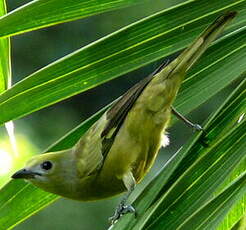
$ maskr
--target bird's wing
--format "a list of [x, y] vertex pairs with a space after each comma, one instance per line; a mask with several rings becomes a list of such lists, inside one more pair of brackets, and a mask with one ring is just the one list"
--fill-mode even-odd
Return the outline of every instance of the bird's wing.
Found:
[[140, 95], [144, 89], [156, 74], [160, 72], [167, 64], [167, 62], [161, 64], [156, 70], [147, 77], [142, 80], [136, 84], [131, 88], [117, 101], [115, 103], [106, 113], [107, 124], [106, 125], [101, 135], [101, 137], [106, 137], [107, 139], [110, 138], [115, 131], [119, 129], [125, 118], [127, 114], [130, 110], [134, 104], [137, 99]]
[[166, 65], [166, 62], [157, 68], [154, 72], [147, 77], [142, 80], [131, 88], [121, 97], [115, 102], [109, 110], [105, 112], [103, 116], [94, 124], [78, 142], [75, 146], [74, 150], [77, 156], [79, 173], [82, 177], [92, 174], [96, 171], [100, 169], [114, 141], [114, 139], [124, 120], [133, 105], [144, 89], [155, 75]]

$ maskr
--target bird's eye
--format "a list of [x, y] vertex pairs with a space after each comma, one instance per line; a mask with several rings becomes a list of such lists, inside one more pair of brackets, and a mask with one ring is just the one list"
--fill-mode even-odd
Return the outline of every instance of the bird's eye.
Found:
[[52, 167], [52, 163], [50, 161], [46, 161], [41, 164], [41, 168], [45, 170], [50, 170]]

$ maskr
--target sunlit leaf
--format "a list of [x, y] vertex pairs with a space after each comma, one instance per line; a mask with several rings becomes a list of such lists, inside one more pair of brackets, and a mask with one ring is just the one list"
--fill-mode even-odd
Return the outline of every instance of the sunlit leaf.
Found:
[[18, 34], [37, 29], [69, 21], [75, 20], [79, 18], [84, 18], [93, 15], [108, 11], [113, 10], [120, 8], [125, 7], [141, 2], [140, 0], [99, 0], [101, 1], [95, 0], [44, 0], [46, 1], [38, 0], [33, 0], [33, 1], [16, 9], [0, 19], [0, 37]]
[[[141, 66], [177, 51], [189, 44], [204, 28], [209, 23], [225, 10], [237, 10], [240, 12], [231, 25], [231, 29], [240, 25], [246, 20], [243, 15], [246, 9], [242, 7], [245, 3], [239, 0], [232, 3], [231, 0], [220, 1], [216, 4], [211, 0], [203, 1], [191, 1], [174, 8], [159, 13], [131, 25], [81, 49], [74, 53], [40, 70], [17, 84], [11, 89], [0, 95], [0, 107], [1, 113], [0, 120], [0, 124], [18, 118], [69, 97], [96, 86]], [[245, 31], [243, 27], [234, 34], [231, 34], [232, 37], [222, 41], [221, 45], [214, 46], [211, 50], [214, 56], [203, 62], [204, 68], [198, 67], [203, 72], [199, 75], [202, 79], [205, 73], [206, 77], [200, 81], [200, 87], [196, 87], [195, 95], [199, 89], [199, 94], [209, 92], [206, 96], [204, 95], [197, 97], [193, 108], [199, 104], [204, 102], [207, 95], [213, 95], [229, 83], [236, 79], [239, 74], [245, 69]], [[219, 88], [210, 82], [213, 75], [213, 82], [221, 81]], [[188, 85], [198, 80], [198, 75], [191, 80], [187, 82]], [[187, 97], [187, 91], [182, 98], [181, 105]], [[208, 84], [214, 91], [204, 89]], [[211, 67], [209, 77], [206, 69]], [[221, 67], [225, 64], [226, 71]], [[188, 98], [194, 97], [189, 94]], [[187, 12], [184, 16], [183, 12]], [[32, 98], [31, 102], [28, 98]], [[209, 55], [210, 51], [206, 53]]]
[[[0, 93], [6, 90], [11, 81], [10, 66], [10, 40], [7, 38], [1, 38], [0, 41]], [[1, 0], [0, 3], [0, 16], [6, 14], [6, 9], [5, 0]]]
[[[11, 87], [11, 71], [10, 52], [10, 39], [8, 38], [0, 38], [0, 93], [4, 92], [6, 90]], [[17, 147], [15, 138], [14, 133], [14, 125], [12, 121], [8, 121], [10, 122], [5, 123], [5, 126], [7, 131], [14, 155], [15, 156], [17, 156], [18, 150], [17, 152]], [[0, 16], [5, 15], [7, 12], [6, 7], [5, 0], [0, 0]]]
[[220, 222], [233, 205], [236, 202], [241, 199], [246, 192], [246, 173], [245, 173], [235, 181], [227, 188], [220, 194], [199, 210], [194, 214], [181, 226], [178, 229], [182, 230], [189, 229], [205, 230], [216, 229], [216, 228]]
[[229, 230], [242, 230], [246, 229], [246, 216], [244, 216]]

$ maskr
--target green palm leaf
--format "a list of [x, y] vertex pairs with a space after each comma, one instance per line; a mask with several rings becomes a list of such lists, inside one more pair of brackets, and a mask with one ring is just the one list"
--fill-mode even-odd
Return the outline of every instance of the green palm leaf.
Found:
[[[8, 85], [11, 80], [10, 67], [10, 43], [8, 38], [1, 38], [0, 41], [0, 82], [0, 93], [1, 93], [7, 89]], [[0, 16], [6, 14], [6, 7], [5, 2], [6, 1], [2, 0], [0, 2]]]
[[[207, 3], [201, 4], [196, 1], [190, 1], [177, 7], [159, 13], [140, 21], [97, 41], [58, 61], [34, 73], [1, 95], [0, 96], [0, 109], [2, 112], [0, 118], [0, 124], [23, 116], [64, 99], [89, 89], [141, 66], [177, 51], [189, 44], [204, 28], [209, 23], [219, 14], [223, 11], [231, 9], [241, 12], [230, 28], [234, 28], [246, 21], [242, 15], [246, 8], [241, 8], [245, 3], [241, 1], [234, 1], [233, 4], [228, 0], [215, 5], [213, 0], [203, 1]], [[233, 39], [238, 37], [239, 41], [225, 48], [230, 50], [229, 54], [223, 52], [222, 48], [217, 46], [216, 53], [219, 49], [222, 56], [217, 56], [218, 62], [222, 59], [229, 58], [238, 61], [238, 67], [240, 67], [235, 75], [228, 73], [232, 82], [245, 68], [245, 60], [241, 57], [246, 48], [244, 43], [245, 35], [243, 27]], [[208, 60], [206, 68], [213, 63], [215, 63], [214, 59]], [[180, 33], [185, 29], [186, 32], [180, 37]], [[188, 11], [187, 15], [183, 15], [183, 11]], [[218, 92], [215, 87], [213, 93]], [[220, 80], [223, 78], [216, 74]], [[223, 83], [221, 87], [226, 87]], [[194, 11], [190, 12], [191, 7]], [[28, 100], [32, 97], [32, 101]]]
[[[246, 4], [244, 0], [226, 0], [222, 1], [204, 0], [194, 1], [192, 0], [150, 16], [99, 40], [65, 57], [30, 75], [5, 92], [0, 95], [0, 124], [26, 115], [96, 86], [149, 63], [174, 53], [185, 47], [218, 15], [227, 10], [239, 10], [239, 15], [229, 28], [227, 32], [208, 49], [199, 62], [189, 73], [183, 84], [175, 104], [179, 111], [187, 113], [199, 106], [231, 83], [245, 78], [246, 60], [245, 54], [246, 50], [245, 40]], [[152, 181], [134, 203], [138, 213], [137, 220], [131, 215], [125, 215], [112, 229], [189, 229], [195, 220], [197, 226], [217, 227], [233, 205], [239, 210], [236, 218], [230, 218], [230, 224], [222, 229], [229, 229], [236, 224], [245, 212], [245, 208], [238, 203], [245, 198], [245, 158], [243, 152], [244, 145], [242, 139], [245, 135], [245, 120], [237, 124], [238, 119], [245, 111], [245, 79], [228, 99], [213, 115], [206, 124], [206, 136], [209, 146], [205, 147], [202, 143], [204, 136], [199, 133], [176, 154]], [[67, 16], [61, 15], [65, 8], [61, 8], [53, 18], [45, 13], [46, 4], [36, 1], [0, 19], [0, 35], [7, 36], [74, 19], [132, 4], [137, 1], [105, 1], [112, 3], [102, 8], [95, 5], [95, 1], [74, 1], [77, 6], [73, 9], [68, 10]], [[0, 191], [0, 230], [10, 229], [27, 218], [56, 200], [58, 196], [44, 192], [33, 186], [22, 181], [10, 181]], [[48, 149], [48, 151], [60, 150], [71, 147], [101, 115], [105, 111], [106, 107], [77, 127]], [[89, 11], [79, 12], [80, 4], [91, 4]], [[55, 9], [55, 3], [64, 5], [65, 1], [48, 0], [47, 4], [54, 4], [51, 9]], [[23, 15], [32, 19], [28, 22], [21, 24]], [[39, 15], [35, 19], [35, 13], [42, 9], [44, 13]], [[0, 84], [6, 84], [6, 78], [0, 77]], [[227, 200], [222, 200], [231, 193]], [[5, 48], [0, 43], [0, 49]], [[208, 215], [211, 211], [215, 215]]]
[[14, 35], [41, 28], [74, 20], [113, 10], [120, 8], [129, 6], [141, 2], [138, 0], [120, 0], [116, 1], [112, 0], [100, 0], [100, 2], [96, 0], [44, 0], [46, 1], [39, 0], [35, 0], [9, 13], [5, 16], [1, 18], [0, 23], [0, 37]]

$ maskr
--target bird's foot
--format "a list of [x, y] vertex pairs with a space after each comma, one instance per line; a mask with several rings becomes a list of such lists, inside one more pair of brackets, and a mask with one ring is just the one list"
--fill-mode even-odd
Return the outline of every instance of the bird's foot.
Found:
[[204, 129], [202, 128], [203, 127], [198, 124], [192, 124], [192, 127], [194, 131], [204, 131]]
[[134, 208], [132, 207], [134, 206], [128, 205], [123, 204], [125, 203], [120, 203], [118, 207], [117, 207], [113, 216], [109, 218], [109, 221], [111, 225], [112, 225], [118, 221], [120, 217], [128, 213], [134, 213], [136, 216], [136, 212]]

